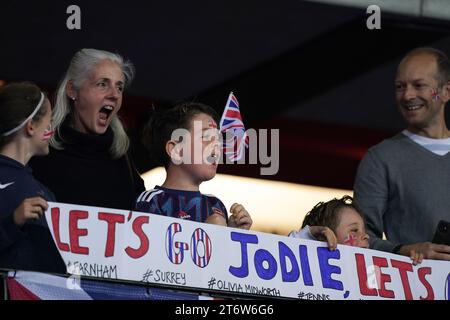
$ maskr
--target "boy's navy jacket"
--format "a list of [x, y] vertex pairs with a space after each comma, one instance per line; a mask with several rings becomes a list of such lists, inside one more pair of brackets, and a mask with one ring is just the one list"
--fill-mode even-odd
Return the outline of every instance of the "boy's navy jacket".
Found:
[[45, 187], [34, 178], [30, 168], [8, 157], [0, 155], [0, 268], [60, 273], [65, 273], [65, 267], [53, 240], [44, 215], [40, 218], [36, 220], [28, 220], [21, 228], [14, 223], [13, 215], [16, 208], [27, 198], [40, 196], [49, 201], [55, 201], [54, 195]]
[[190, 191], [171, 189], [159, 186], [155, 186], [153, 190], [144, 191], [138, 198], [135, 205], [135, 210], [137, 211], [168, 216], [171, 217], [200, 222], [204, 222], [208, 217], [214, 213], [218, 213], [224, 217], [228, 223], [228, 213], [222, 201], [214, 196], [202, 194], [198, 191]]

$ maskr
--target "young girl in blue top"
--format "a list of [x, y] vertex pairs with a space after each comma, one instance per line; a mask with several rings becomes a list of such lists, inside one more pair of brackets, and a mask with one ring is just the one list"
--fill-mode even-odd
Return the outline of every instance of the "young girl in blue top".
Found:
[[55, 201], [54, 195], [44, 186], [33, 178], [31, 171], [27, 164], [34, 155], [48, 155], [48, 141], [52, 134], [51, 127], [51, 120], [52, 114], [50, 102], [36, 85], [29, 83], [16, 83], [0, 88], [0, 229], [0, 268], [39, 271], [46, 272], [65, 273], [65, 267], [53, 241], [45, 219], [44, 213], [48, 206], [47, 201]]

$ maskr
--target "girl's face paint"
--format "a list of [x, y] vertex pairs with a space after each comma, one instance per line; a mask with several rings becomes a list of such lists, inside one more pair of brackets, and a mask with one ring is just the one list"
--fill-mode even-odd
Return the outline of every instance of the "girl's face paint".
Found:
[[45, 129], [42, 140], [45, 141], [49, 140], [52, 136], [54, 133], [54, 132], [51, 127], [51, 124]]
[[345, 239], [344, 242], [345, 245], [354, 246], [356, 246], [357, 242], [356, 236], [354, 234], [350, 233], [349, 233]]
[[366, 232], [364, 222], [360, 214], [353, 208], [347, 207], [339, 209], [339, 221], [334, 231], [335, 231], [336, 236], [338, 243], [351, 246], [367, 248], [369, 247], [369, 237]]
[[437, 89], [436, 88], [432, 88], [431, 91], [431, 96], [433, 101], [436, 101], [440, 99], [440, 97]]
[[51, 123], [52, 115], [51, 106], [47, 99], [45, 103], [46, 112], [44, 116], [39, 121], [35, 123], [35, 133], [32, 137], [32, 147], [29, 151], [34, 151], [32, 155], [47, 155], [49, 152], [49, 140], [53, 133]]

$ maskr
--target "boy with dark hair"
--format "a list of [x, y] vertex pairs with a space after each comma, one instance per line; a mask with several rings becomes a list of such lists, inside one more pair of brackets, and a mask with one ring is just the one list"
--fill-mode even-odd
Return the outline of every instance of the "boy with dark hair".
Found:
[[138, 197], [135, 207], [137, 211], [163, 215], [200, 222], [204, 222], [246, 229], [250, 229], [252, 222], [251, 217], [242, 205], [234, 203], [230, 209], [231, 215], [228, 219], [226, 208], [218, 198], [200, 193], [199, 187], [202, 182], [210, 180], [215, 176], [221, 151], [220, 149], [219, 132], [217, 128], [218, 117], [215, 111], [209, 106], [199, 103], [183, 103], [162, 112], [155, 113], [144, 130], [143, 141], [151, 156], [155, 158], [159, 164], [164, 165], [167, 174], [165, 182], [151, 190], [145, 191]]

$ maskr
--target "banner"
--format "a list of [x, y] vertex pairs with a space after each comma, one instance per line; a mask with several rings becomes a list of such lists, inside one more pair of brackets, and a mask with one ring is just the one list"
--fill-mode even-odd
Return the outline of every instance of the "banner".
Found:
[[450, 262], [426, 260], [414, 267], [408, 257], [371, 250], [339, 245], [336, 251], [330, 251], [323, 242], [304, 240], [171, 218], [138, 212], [49, 202], [46, 218], [56, 244], [67, 266], [68, 272], [76, 275], [127, 280], [169, 286], [213, 290], [243, 295], [247, 294], [317, 300], [356, 299], [433, 299], [449, 300]]

